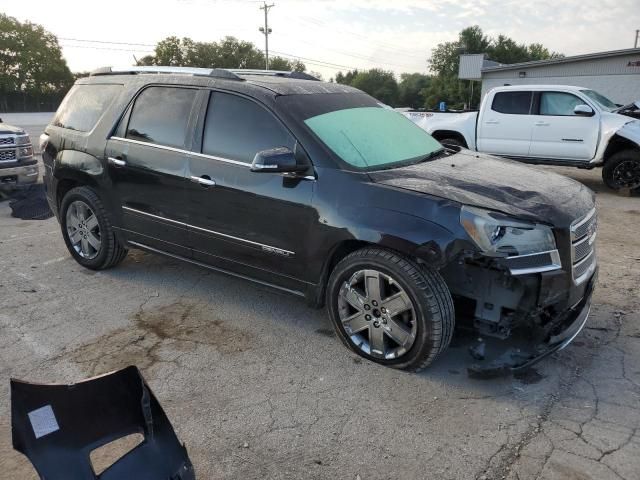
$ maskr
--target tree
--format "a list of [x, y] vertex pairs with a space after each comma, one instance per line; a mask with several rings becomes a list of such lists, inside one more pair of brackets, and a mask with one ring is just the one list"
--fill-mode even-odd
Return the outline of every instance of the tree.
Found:
[[397, 105], [398, 95], [398, 84], [392, 72], [374, 68], [369, 70], [361, 71], [355, 70], [349, 71], [345, 74], [338, 72], [335, 78], [336, 83], [346, 84], [362, 90], [377, 99], [386, 104], [393, 106]]
[[22, 23], [14, 18], [0, 13], [0, 110], [8, 111], [15, 110], [50, 110], [57, 107], [58, 103], [73, 83], [74, 79], [64, 59], [56, 37], [39, 25], [28, 22]]
[[341, 71], [336, 74], [335, 81], [337, 83], [349, 85], [351, 85], [352, 82], [354, 78], [358, 75], [359, 71], [356, 69], [352, 71], [348, 71], [345, 75]]
[[[265, 54], [252, 43], [236, 39], [235, 37], [228, 36], [217, 42], [196, 42], [187, 37], [181, 39], [172, 35], [157, 43], [154, 54], [143, 57], [136, 64], [141, 65], [187, 66], [191, 67], [222, 68], [265, 69]], [[270, 69], [279, 70], [304, 72], [306, 68], [305, 64], [298, 60], [291, 60], [276, 56], [269, 58], [270, 64]]]
[[398, 85], [398, 95], [397, 104], [404, 107], [419, 108], [423, 107], [425, 104], [425, 90], [429, 85], [432, 79], [428, 76], [420, 73], [401, 73], [401, 79]]
[[475, 104], [479, 102], [480, 89], [476, 88], [471, 96], [471, 82], [458, 79], [459, 56], [463, 53], [468, 54], [486, 54], [489, 59], [502, 63], [516, 63], [562, 57], [559, 53], [551, 52], [541, 44], [526, 45], [517, 43], [512, 39], [504, 35], [493, 38], [486, 36], [479, 26], [472, 26], [464, 29], [460, 32], [457, 41], [438, 44], [432, 51], [430, 62], [430, 69], [434, 76], [433, 80], [424, 92], [425, 98], [425, 107], [434, 108], [440, 101], [444, 101], [453, 107], [461, 107], [467, 103]]

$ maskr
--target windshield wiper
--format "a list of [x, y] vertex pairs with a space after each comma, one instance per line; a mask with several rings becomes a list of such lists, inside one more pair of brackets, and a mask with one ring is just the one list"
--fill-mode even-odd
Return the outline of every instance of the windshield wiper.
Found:
[[447, 151], [444, 147], [440, 149], [432, 152], [425, 156], [420, 159], [417, 163], [421, 163], [427, 161], [432, 160], [440, 156]]

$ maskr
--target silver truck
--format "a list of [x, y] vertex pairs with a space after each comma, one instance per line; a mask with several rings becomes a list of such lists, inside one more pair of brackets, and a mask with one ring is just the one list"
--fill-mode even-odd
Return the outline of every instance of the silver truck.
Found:
[[38, 178], [39, 171], [36, 159], [33, 154], [33, 147], [29, 136], [23, 129], [3, 123], [0, 118], [0, 189], [5, 190], [36, 183]]

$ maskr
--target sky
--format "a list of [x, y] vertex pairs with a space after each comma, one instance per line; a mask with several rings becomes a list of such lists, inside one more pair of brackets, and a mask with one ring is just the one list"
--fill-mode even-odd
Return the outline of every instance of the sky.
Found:
[[[301, 59], [309, 70], [320, 73], [326, 81], [339, 70], [381, 68], [399, 75], [404, 72], [427, 72], [430, 52], [438, 43], [456, 40], [459, 30], [476, 23], [489, 35], [505, 34], [520, 43], [541, 43], [551, 50], [570, 55], [634, 47], [635, 29], [640, 29], [640, 0], [317, 0], [313, 1], [269, 0], [274, 5], [269, 12], [269, 26], [274, 30], [268, 39], [271, 54]], [[71, 71], [85, 71], [108, 65], [123, 66], [132, 65], [134, 56], [139, 57], [152, 53], [154, 44], [168, 36], [189, 37], [197, 41], [215, 41], [229, 35], [255, 43], [260, 48], [264, 48], [264, 37], [257, 29], [264, 24], [264, 13], [259, 8], [262, 2], [247, 0], [82, 0], [0, 0], [0, 11], [23, 21], [38, 23], [58, 36]]]

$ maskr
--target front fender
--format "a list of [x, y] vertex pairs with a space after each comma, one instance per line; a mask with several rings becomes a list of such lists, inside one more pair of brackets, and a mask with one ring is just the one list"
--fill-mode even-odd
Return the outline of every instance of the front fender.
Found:
[[460, 236], [441, 225], [407, 213], [376, 207], [360, 207], [356, 208], [344, 208], [341, 212], [353, 227], [349, 229], [353, 239], [391, 249], [419, 259], [435, 268], [440, 268], [445, 265], [462, 250], [473, 247], [460, 240]]

